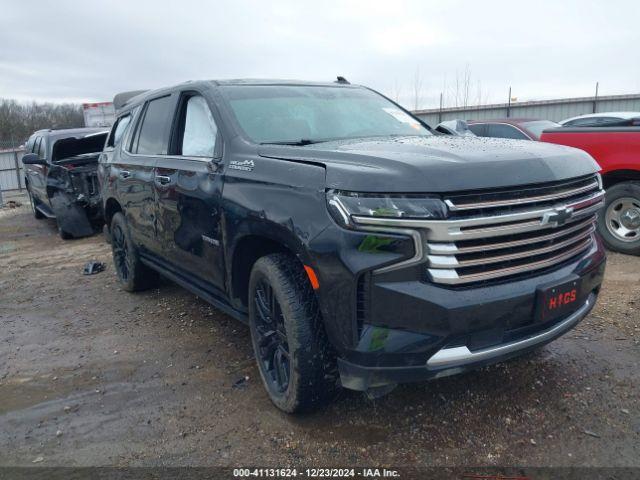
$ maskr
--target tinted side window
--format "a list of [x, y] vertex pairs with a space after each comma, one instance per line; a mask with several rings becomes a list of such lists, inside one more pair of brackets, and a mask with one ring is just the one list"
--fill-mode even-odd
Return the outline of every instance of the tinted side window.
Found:
[[597, 126], [604, 126], [602, 127], [611, 126], [623, 126], [628, 122], [624, 120], [624, 119], [616, 117], [599, 117], [598, 119]]
[[37, 150], [36, 152], [41, 159], [46, 159], [46, 139], [43, 137], [41, 137], [39, 142], [37, 146]]
[[136, 137], [134, 140], [133, 151], [140, 154], [153, 155], [165, 154], [167, 146], [166, 129], [167, 121], [172, 112], [171, 109], [172, 104], [170, 95], [149, 101]]
[[480, 136], [486, 136], [486, 128], [485, 130], [486, 125], [482, 124], [469, 124], [469, 128], [475, 135]]
[[527, 136], [513, 126], [501, 124], [488, 124], [487, 127], [487, 136], [492, 137], [498, 138], [515, 139], [523, 139], [528, 140]]
[[216, 144], [217, 128], [212, 113], [208, 106], [206, 101], [202, 96], [196, 95], [187, 99], [184, 111], [184, 120], [179, 123], [183, 126], [183, 131], [178, 133], [181, 137], [179, 154], [186, 156], [206, 157], [213, 158]]
[[597, 118], [590, 117], [588, 118], [577, 119], [566, 123], [565, 122], [564, 126], [580, 127], [585, 127], [596, 126], [598, 122]]
[[131, 115], [127, 113], [127, 115], [120, 117], [116, 122], [112, 130], [106, 146], [113, 147], [118, 144], [123, 135], [126, 131], [131, 121]]
[[33, 148], [35, 141], [35, 137], [30, 137], [25, 146], [25, 153], [29, 153], [33, 152]]

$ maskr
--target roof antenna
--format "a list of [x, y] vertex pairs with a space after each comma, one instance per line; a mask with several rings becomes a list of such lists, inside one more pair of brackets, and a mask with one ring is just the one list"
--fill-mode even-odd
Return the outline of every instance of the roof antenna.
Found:
[[350, 84], [350, 83], [345, 77], [341, 76], [337, 76], [337, 79], [335, 83], [344, 84]]

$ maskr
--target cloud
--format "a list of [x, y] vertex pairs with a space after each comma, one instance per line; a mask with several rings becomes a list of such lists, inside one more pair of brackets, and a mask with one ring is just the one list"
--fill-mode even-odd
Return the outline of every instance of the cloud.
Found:
[[4, 0], [0, 26], [0, 96], [28, 100], [109, 100], [119, 91], [163, 86], [190, 79], [256, 77], [330, 80], [340, 75], [398, 97], [405, 105], [412, 105], [412, 85], [416, 69], [421, 70], [423, 107], [436, 106], [441, 91], [449, 101], [452, 81], [468, 67], [471, 73], [474, 99], [479, 82], [485, 101], [503, 101], [510, 85], [519, 99], [590, 95], [596, 81], [600, 81], [602, 95], [639, 89], [640, 63], [634, 62], [628, 50], [640, 40], [637, 20], [640, 16], [640, 1], [617, 1], [615, 10], [604, 2], [539, 0], [536, 4], [504, 1], [467, 2], [457, 1], [291, 1], [225, 0], [213, 2], [186, 0], [79, 2], [67, 0], [34, 4], [20, 0]]

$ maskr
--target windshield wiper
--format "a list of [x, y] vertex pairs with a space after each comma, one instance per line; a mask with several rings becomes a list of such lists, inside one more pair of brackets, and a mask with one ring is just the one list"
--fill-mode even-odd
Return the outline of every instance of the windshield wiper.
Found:
[[300, 140], [290, 141], [285, 141], [265, 142], [261, 142], [262, 145], [282, 145], [303, 146], [322, 142], [321, 140], [301, 139]]

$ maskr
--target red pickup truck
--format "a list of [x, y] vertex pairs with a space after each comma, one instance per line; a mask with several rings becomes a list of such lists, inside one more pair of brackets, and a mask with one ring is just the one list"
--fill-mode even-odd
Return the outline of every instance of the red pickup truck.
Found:
[[634, 127], [606, 128], [602, 127], [590, 128], [585, 127], [579, 128], [565, 127], [545, 130], [540, 137], [541, 141], [559, 144], [578, 148], [588, 152], [600, 165], [606, 196], [605, 206], [598, 220], [598, 229], [604, 241], [610, 249], [629, 254], [640, 255], [640, 128]]

